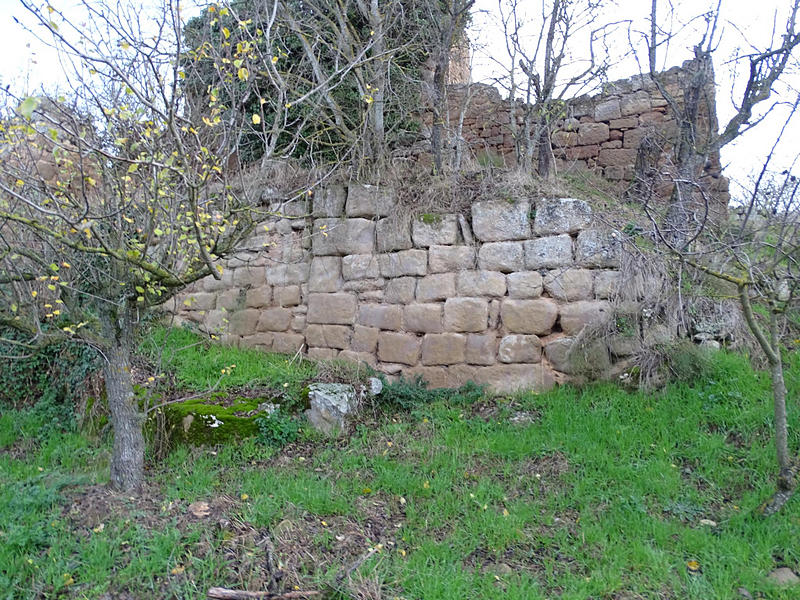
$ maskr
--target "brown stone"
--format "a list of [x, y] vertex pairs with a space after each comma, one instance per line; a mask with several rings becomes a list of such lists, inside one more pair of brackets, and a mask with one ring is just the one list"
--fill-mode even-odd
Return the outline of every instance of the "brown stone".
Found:
[[308, 358], [314, 360], [331, 360], [337, 358], [340, 351], [332, 348], [327, 348], [309, 347], [307, 353]]
[[589, 145], [587, 146], [578, 146], [567, 148], [565, 152], [565, 155], [568, 160], [581, 160], [596, 157], [600, 149], [600, 145]]
[[374, 185], [349, 183], [345, 209], [347, 217], [364, 217], [385, 216], [389, 214], [397, 202], [395, 193], [393, 189]]
[[486, 300], [475, 298], [450, 298], [445, 302], [444, 311], [444, 326], [446, 331], [465, 332], [481, 332], [486, 330], [489, 313], [489, 306]]
[[386, 303], [397, 304], [409, 304], [413, 302], [416, 288], [416, 279], [412, 277], [402, 277], [390, 280], [386, 286], [384, 298]]
[[594, 287], [595, 297], [603, 299], [607, 299], [613, 296], [618, 292], [621, 280], [621, 275], [619, 271], [599, 271], [595, 273]]
[[601, 143], [607, 141], [609, 138], [609, 126], [605, 123], [584, 123], [579, 126], [578, 137], [578, 144], [582, 146]]
[[312, 232], [312, 247], [313, 253], [316, 257], [329, 255], [338, 256], [353, 254], [368, 254], [374, 251], [375, 225], [373, 221], [361, 218], [341, 219], [324, 218], [314, 220]]
[[234, 285], [247, 288], [260, 286], [266, 284], [266, 273], [264, 267], [248, 266], [244, 266], [235, 269], [233, 279]]
[[507, 276], [508, 297], [513, 298], [536, 298], [542, 295], [543, 287], [543, 280], [541, 275], [536, 271], [520, 271], [522, 272], [512, 273]]
[[421, 361], [423, 365], [448, 365], [452, 364], [463, 363], [465, 359], [465, 354], [466, 336], [458, 333], [444, 333], [440, 334], [427, 334], [423, 337], [422, 346], [422, 354]]
[[447, 299], [456, 295], [455, 273], [442, 273], [424, 276], [417, 281], [416, 294], [416, 300], [421, 303]]
[[372, 367], [377, 366], [377, 360], [373, 353], [361, 352], [357, 352], [349, 350], [341, 350], [337, 357], [340, 360], [345, 360], [356, 363], [364, 363]]
[[461, 296], [496, 296], [498, 297], [506, 295], [506, 276], [499, 272], [482, 270], [480, 271], [462, 271], [458, 273], [457, 280], [457, 293]]
[[541, 359], [541, 343], [539, 339], [536, 335], [507, 335], [500, 340], [498, 355], [499, 360], [504, 363], [538, 363]]
[[468, 334], [465, 349], [465, 362], [476, 365], [491, 365], [496, 363], [497, 341], [495, 332], [484, 334]]
[[601, 149], [598, 154], [598, 165], [605, 167], [606, 166], [623, 166], [634, 165], [636, 158], [636, 150], [623, 148], [624, 149]]
[[355, 325], [353, 332], [351, 344], [351, 349], [355, 352], [375, 353], [380, 330], [376, 328], [359, 325]]
[[440, 388], [451, 388], [459, 385], [453, 377], [447, 367], [437, 366], [418, 366], [410, 368], [403, 368], [402, 373], [403, 377], [407, 379], [414, 379], [420, 376], [428, 385], [428, 387], [433, 389]]
[[259, 332], [270, 331], [287, 331], [290, 327], [292, 318], [292, 314], [290, 310], [283, 308], [272, 308], [259, 311], [260, 315], [257, 322], [257, 329]]
[[561, 148], [574, 146], [578, 144], [578, 134], [574, 132], [562, 131], [557, 131], [552, 134], [551, 138], [552, 146], [555, 148]]
[[299, 305], [301, 302], [301, 290], [300, 286], [294, 285], [295, 286], [275, 287], [273, 291], [274, 301], [275, 304], [281, 307], [290, 307]]
[[594, 116], [595, 121], [609, 121], [613, 119], [619, 119], [621, 116], [620, 103], [619, 99], [609, 99], [599, 103], [595, 106]]
[[558, 307], [554, 301], [545, 298], [530, 300], [507, 299], [502, 301], [500, 312], [503, 325], [509, 332], [527, 334], [543, 335], [549, 333], [556, 321], [558, 314]]
[[274, 337], [272, 333], [258, 333], [256, 334], [242, 337], [240, 344], [241, 347], [252, 348], [268, 351], [272, 349], [273, 337]]
[[232, 312], [244, 308], [244, 290], [240, 290], [237, 288], [226, 290], [218, 294], [216, 303], [217, 307]]
[[398, 363], [408, 365], [415, 365], [418, 361], [420, 353], [421, 343], [421, 339], [414, 335], [402, 333], [390, 332], [380, 332], [378, 339], [378, 357], [381, 362]]
[[342, 259], [337, 256], [319, 256], [312, 259], [310, 269], [310, 274], [308, 282], [308, 288], [310, 292], [335, 292], [340, 289], [341, 283]]
[[644, 113], [651, 110], [650, 93], [644, 90], [640, 90], [631, 94], [624, 95], [620, 100], [620, 111], [622, 116], [634, 115]]
[[291, 330], [297, 332], [302, 332], [305, 330], [307, 323], [305, 314], [300, 314], [292, 316]]
[[208, 292], [213, 292], [229, 288], [233, 286], [233, 279], [234, 271], [231, 269], [225, 269], [218, 280], [211, 275], [206, 277], [202, 280], [203, 284], [203, 289]]
[[216, 305], [216, 301], [217, 295], [213, 293], [206, 293], [200, 292], [198, 293], [193, 293], [186, 296], [182, 304], [182, 309], [187, 310], [205, 311], [214, 309]]
[[311, 324], [307, 326], [305, 331], [306, 341], [309, 346], [327, 348], [345, 349], [351, 346], [351, 339], [352, 331], [349, 327], [340, 325], [325, 325]]
[[570, 301], [589, 299], [593, 297], [593, 275], [590, 270], [582, 269], [565, 269], [563, 270], [555, 270], [548, 272], [543, 281], [544, 288], [551, 297], [561, 300]]
[[310, 267], [310, 263], [294, 263], [292, 264], [273, 264], [266, 269], [267, 280], [269, 284], [282, 286], [302, 284], [307, 282], [309, 277]]
[[386, 285], [386, 280], [382, 278], [376, 279], [368, 279], [345, 281], [340, 291], [351, 291], [360, 293], [367, 292], [382, 291]]
[[490, 271], [498, 271], [504, 273], [508, 273], [524, 269], [524, 259], [523, 242], [505, 241], [507, 242], [496, 242], [484, 243], [478, 252], [478, 265], [481, 270]]
[[246, 294], [245, 303], [247, 308], [261, 308], [270, 306], [272, 302], [272, 290], [271, 286], [265, 285], [260, 287], [249, 289]]
[[637, 127], [639, 124], [639, 119], [635, 117], [627, 117], [629, 118], [615, 119], [610, 121], [609, 126], [612, 129], [629, 129]]
[[412, 241], [416, 247], [428, 247], [434, 245], [452, 245], [458, 242], [458, 232], [459, 228], [457, 218], [455, 214], [435, 215], [426, 214], [419, 216], [412, 221]]
[[261, 311], [254, 309], [246, 309], [230, 313], [228, 332], [233, 335], [243, 336], [244, 335], [250, 335], [256, 333]]
[[543, 363], [536, 364], [498, 364], [476, 369], [474, 377], [476, 383], [487, 385], [491, 392], [499, 394], [505, 394], [528, 390], [539, 392], [545, 391], [552, 388], [555, 383], [555, 377], [553, 371]]
[[396, 278], [411, 275], [425, 275], [427, 272], [427, 250], [412, 249], [393, 253], [378, 255], [380, 270], [382, 276], [388, 278]]
[[213, 310], [205, 313], [202, 320], [205, 330], [210, 333], [217, 334], [224, 332], [227, 328], [229, 323], [229, 312], [222, 310]]
[[411, 304], [404, 307], [404, 319], [405, 329], [412, 332], [429, 333], [439, 333], [443, 331], [442, 319], [443, 309], [443, 304]]
[[647, 128], [638, 128], [629, 130], [624, 133], [623, 144], [624, 148], [636, 149], [640, 145], [642, 138], [646, 136], [649, 132]]
[[357, 323], [364, 326], [387, 330], [392, 330], [396, 331], [402, 329], [402, 321], [403, 311], [402, 307], [395, 305], [367, 304], [363, 304], [359, 307]]
[[605, 301], [580, 301], [560, 306], [560, 320], [562, 331], [567, 335], [576, 335], [582, 331], [585, 326], [596, 326], [601, 324], [609, 318], [612, 312], [611, 305]]
[[404, 219], [392, 217], [379, 220], [376, 225], [376, 234], [377, 250], [382, 253], [402, 250], [406, 250], [412, 248], [412, 243], [408, 218]]
[[293, 354], [299, 351], [305, 344], [305, 339], [302, 334], [292, 333], [276, 333], [275, 332], [272, 347], [273, 352], [288, 354]]
[[308, 296], [308, 310], [307, 319], [309, 323], [336, 324], [344, 324], [349, 325], [355, 323], [357, 301], [354, 295], [347, 293], [341, 293], [323, 294], [315, 293]]
[[[371, 254], [364, 255], [351, 255], [345, 256], [342, 260], [342, 275], [345, 281], [353, 280], [374, 279], [380, 278], [380, 269], [376, 256]], [[325, 290], [328, 291], [336, 291], [334, 290]]]
[[434, 245], [429, 248], [429, 269], [431, 273], [439, 273], [457, 271], [474, 268], [476, 257], [475, 249], [470, 246], [450, 246]]

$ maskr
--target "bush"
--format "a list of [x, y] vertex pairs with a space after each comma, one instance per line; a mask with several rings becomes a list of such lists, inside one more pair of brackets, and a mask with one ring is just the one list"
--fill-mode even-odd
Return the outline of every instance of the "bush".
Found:
[[256, 440], [260, 443], [276, 448], [281, 448], [286, 445], [293, 442], [299, 437], [301, 423], [299, 419], [287, 414], [279, 407], [271, 412], [256, 418], [256, 422], [258, 429]]
[[485, 392], [485, 387], [469, 382], [458, 388], [447, 388], [429, 389], [427, 384], [420, 375], [411, 380], [401, 378], [392, 383], [387, 383], [384, 379], [384, 387], [379, 397], [380, 403], [390, 409], [395, 410], [409, 410], [442, 400], [455, 404], [467, 404], [475, 402], [481, 399]]

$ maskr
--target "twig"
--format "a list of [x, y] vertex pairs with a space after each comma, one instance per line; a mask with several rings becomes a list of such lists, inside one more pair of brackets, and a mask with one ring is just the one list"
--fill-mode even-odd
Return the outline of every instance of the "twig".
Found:
[[219, 587], [213, 587], [209, 589], [207, 594], [208, 598], [219, 600], [248, 600], [257, 599], [280, 600], [305, 599], [306, 598], [320, 595], [320, 591], [295, 591], [283, 593], [260, 592], [241, 590], [235, 590]]
[[374, 547], [370, 547], [368, 551], [359, 557], [352, 563], [338, 572], [335, 578], [337, 585], [341, 583], [344, 579], [348, 577], [366, 561], [379, 551]]

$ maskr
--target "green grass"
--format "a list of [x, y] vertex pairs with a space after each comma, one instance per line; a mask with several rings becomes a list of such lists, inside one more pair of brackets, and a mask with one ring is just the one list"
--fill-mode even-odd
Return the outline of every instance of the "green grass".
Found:
[[[211, 585], [262, 590], [263, 548], [254, 542], [261, 533], [269, 533], [285, 572], [285, 586], [328, 590], [338, 570], [381, 545], [340, 588], [341, 598], [357, 598], [356, 588], [383, 587], [383, 598], [457, 599], [468, 598], [736, 598], [739, 586], [758, 597], [790, 600], [800, 592], [771, 586], [765, 576], [777, 566], [800, 567], [800, 500], [794, 498], [779, 515], [765, 520], [756, 511], [773, 490], [774, 464], [768, 379], [752, 372], [744, 358], [721, 353], [703, 381], [673, 385], [660, 394], [628, 393], [608, 384], [500, 399], [471, 405], [443, 400], [364, 423], [344, 442], [309, 435], [279, 451], [249, 441], [212, 448], [177, 448], [163, 463], [150, 466], [145, 494], [136, 500], [104, 492], [109, 447], [74, 433], [59, 433], [42, 443], [31, 437], [30, 411], [5, 412], [0, 426], [0, 598], [94, 598], [126, 591], [138, 597], [202, 598]], [[787, 379], [791, 397], [797, 397], [800, 367], [792, 355]], [[189, 504], [200, 500], [211, 504], [209, 517], [192, 517]], [[800, 421], [793, 410], [791, 445], [797, 450]], [[689, 572], [688, 562], [699, 562], [700, 572]]]

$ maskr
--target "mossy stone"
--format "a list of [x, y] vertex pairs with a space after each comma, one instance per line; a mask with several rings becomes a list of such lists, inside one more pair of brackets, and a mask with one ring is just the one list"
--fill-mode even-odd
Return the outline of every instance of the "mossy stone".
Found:
[[221, 404], [213, 399], [195, 399], [170, 405], [165, 407], [166, 423], [172, 441], [187, 443], [192, 445], [219, 444], [253, 436], [259, 431], [255, 419], [264, 413], [258, 406], [271, 400], [264, 398], [238, 398], [228, 405]]

